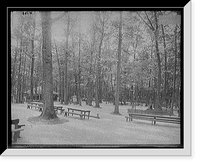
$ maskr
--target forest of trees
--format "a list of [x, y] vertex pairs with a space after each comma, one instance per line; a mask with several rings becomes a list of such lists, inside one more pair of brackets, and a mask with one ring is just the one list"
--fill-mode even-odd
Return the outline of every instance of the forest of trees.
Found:
[[[175, 108], [180, 109], [181, 99], [181, 76], [182, 72], [181, 67], [182, 59], [181, 44], [181, 16], [179, 12], [173, 11], [126, 11], [116, 12], [106, 11], [102, 12], [98, 11], [92, 12], [41, 12], [11, 12], [11, 96], [12, 102], [19, 103], [23, 103], [27, 91], [30, 90], [30, 100], [33, 101], [33, 93], [37, 93], [37, 87], [42, 86], [42, 99], [44, 103], [50, 97], [47, 93], [57, 92], [59, 101], [66, 105], [70, 103], [72, 96], [77, 95], [77, 104], [81, 105], [81, 101], [85, 100], [87, 105], [91, 106], [100, 107], [100, 103], [104, 102], [116, 105], [113, 111], [119, 114], [118, 104], [125, 104], [129, 103], [133, 106], [139, 102], [148, 105], [152, 105], [157, 109], [164, 107], [171, 109]], [[45, 105], [47, 109], [53, 107], [53, 98], [50, 98], [50, 103], [46, 102]], [[58, 32], [63, 32], [59, 38]]]

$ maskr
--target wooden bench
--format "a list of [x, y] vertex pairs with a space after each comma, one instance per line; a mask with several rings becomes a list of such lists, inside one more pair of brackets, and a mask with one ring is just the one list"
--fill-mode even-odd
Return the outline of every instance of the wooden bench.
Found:
[[24, 129], [20, 127], [24, 126], [26, 125], [19, 125], [19, 119], [15, 119], [11, 121], [11, 124], [14, 125], [14, 128], [11, 129], [11, 131], [14, 135], [13, 136], [13, 141], [16, 142], [17, 142], [17, 139], [20, 138], [20, 132], [24, 130]]
[[145, 114], [145, 110], [137, 109], [129, 109], [127, 110], [128, 114], [132, 113]]
[[[43, 103], [39, 102], [31, 102], [27, 104], [27, 109], [32, 109], [32, 107], [35, 107], [35, 110], [37, 107], [37, 110], [38, 108], [41, 113], [43, 108]], [[62, 106], [54, 106], [54, 109], [57, 113], [59, 109], [61, 111], [60, 115], [61, 114], [63, 113], [65, 109], [64, 110]]]
[[158, 115], [163, 116], [161, 115], [170, 116], [175, 116], [172, 111], [166, 111], [155, 109], [157, 110], [153, 109], [148, 109], [144, 110], [136, 109], [129, 109], [127, 110], [128, 114], [133, 113], [143, 114], [150, 115]]
[[86, 116], [89, 120], [90, 115], [90, 111], [88, 110], [83, 110], [71, 108], [67, 108], [67, 111], [65, 111], [64, 116], [69, 116], [70, 113], [73, 117], [73, 115], [77, 115], [80, 116], [81, 119], [85, 119]]
[[156, 122], [162, 122], [169, 123], [180, 124], [180, 118], [178, 117], [161, 116], [159, 115], [149, 115], [143, 114], [133, 113], [129, 113], [129, 116], [125, 116], [126, 120], [126, 122], [131, 121], [133, 121], [133, 119], [143, 120], [147, 120], [152, 122], [153, 126], [154, 124], [155, 126]]

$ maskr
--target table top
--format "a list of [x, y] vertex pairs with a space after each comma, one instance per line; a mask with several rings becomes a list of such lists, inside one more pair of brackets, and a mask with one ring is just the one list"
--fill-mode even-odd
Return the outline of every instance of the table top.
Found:
[[53, 107], [59, 108], [63, 108], [63, 106], [55, 106]]
[[41, 102], [30, 102], [30, 104], [44, 104]]
[[72, 108], [67, 108], [69, 112], [70, 109], [71, 110], [84, 112], [91, 112], [88, 110], [83, 110]]
[[[34, 104], [43, 105], [43, 103], [41, 102], [30, 102], [30, 104]], [[63, 106], [53, 106], [56, 108], [63, 108]]]

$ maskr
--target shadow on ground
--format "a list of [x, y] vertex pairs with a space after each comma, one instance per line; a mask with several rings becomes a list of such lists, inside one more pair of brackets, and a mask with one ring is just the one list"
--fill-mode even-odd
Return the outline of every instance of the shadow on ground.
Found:
[[62, 124], [69, 121], [69, 120], [61, 118], [57, 118], [49, 120], [45, 120], [38, 116], [34, 117], [27, 118], [29, 119], [27, 121], [33, 124], [40, 125], [51, 125], [58, 124]]

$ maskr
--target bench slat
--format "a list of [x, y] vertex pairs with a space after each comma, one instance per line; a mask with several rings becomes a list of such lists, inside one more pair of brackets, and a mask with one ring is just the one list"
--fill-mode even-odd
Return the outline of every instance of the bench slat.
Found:
[[83, 116], [85, 114], [80, 114], [72, 112], [65, 112], [66, 115], [66, 113], [71, 114], [79, 115]]
[[18, 129], [12, 129], [12, 132], [17, 132], [25, 130], [22, 128], [16, 128]]
[[156, 122], [162, 122], [171, 123], [180, 124], [180, 118], [171, 117], [159, 116], [147, 115], [135, 114], [131, 113], [133, 114], [129, 114], [129, 117], [125, 116], [126, 120], [126, 121], [130, 121], [131, 120], [132, 122], [132, 119], [147, 120], [152, 121], [154, 124], [155, 126]]

